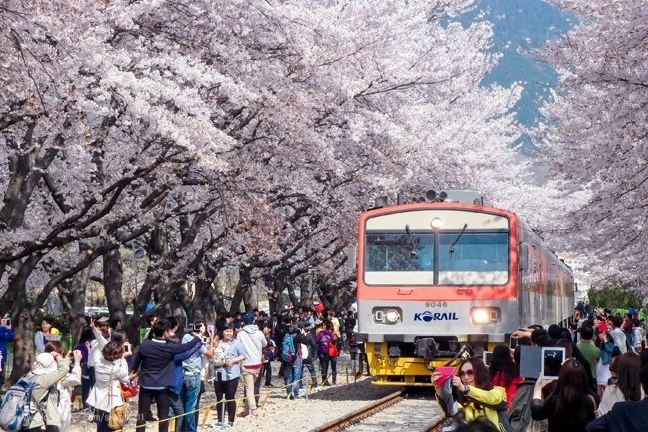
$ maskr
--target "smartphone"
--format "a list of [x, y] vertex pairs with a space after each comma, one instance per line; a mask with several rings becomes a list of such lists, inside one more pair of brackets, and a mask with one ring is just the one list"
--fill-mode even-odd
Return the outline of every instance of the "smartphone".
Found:
[[130, 343], [126, 343], [122, 346], [124, 346], [124, 351], [128, 353], [131, 352], [131, 345]]
[[207, 327], [208, 332], [212, 333], [214, 330], [214, 324], [208, 324]]
[[440, 373], [442, 376], [438, 378], [435, 384], [439, 386], [442, 386], [445, 381], [450, 378], [456, 374], [456, 371], [454, 367], [443, 366], [441, 367], [436, 368], [436, 372]]
[[486, 366], [489, 366], [492, 359], [493, 352], [485, 351], [483, 353], [483, 361]]
[[565, 359], [565, 349], [561, 347], [544, 347], [542, 350], [542, 363], [541, 376], [547, 379], [558, 379], [561, 367]]
[[509, 347], [511, 350], [515, 350], [517, 347], [518, 343], [518, 339], [516, 338], [511, 337], [509, 343]]

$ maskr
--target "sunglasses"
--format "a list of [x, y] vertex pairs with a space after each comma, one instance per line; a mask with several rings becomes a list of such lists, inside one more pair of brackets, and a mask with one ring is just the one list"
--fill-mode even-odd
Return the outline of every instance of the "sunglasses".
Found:
[[474, 376], [474, 371], [471, 369], [467, 370], [461, 370], [459, 374], [460, 377], [469, 376]]

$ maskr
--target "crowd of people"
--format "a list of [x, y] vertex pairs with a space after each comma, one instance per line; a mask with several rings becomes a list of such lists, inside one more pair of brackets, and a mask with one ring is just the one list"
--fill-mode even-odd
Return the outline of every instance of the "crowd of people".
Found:
[[[173, 423], [175, 432], [197, 431], [201, 395], [213, 386], [216, 400], [216, 429], [232, 426], [236, 420], [236, 398], [240, 385], [244, 398], [244, 410], [238, 415], [256, 417], [261, 385], [274, 386], [272, 361], [279, 362], [278, 376], [287, 398], [299, 401], [304, 387], [332, 386], [337, 384], [337, 361], [341, 351], [349, 351], [361, 361], [357, 373], [362, 374], [362, 346], [354, 340], [355, 312], [334, 312], [299, 308], [270, 316], [262, 311], [224, 314], [213, 323], [189, 323], [179, 335], [180, 323], [176, 317], [152, 318], [143, 340], [133, 349], [120, 320], [103, 317], [90, 319], [74, 349], [66, 355], [58, 331], [49, 319], [44, 319], [34, 337], [35, 360], [26, 378], [33, 381], [32, 410], [27, 430], [61, 432], [69, 429], [75, 389], [79, 389], [84, 408], [91, 412], [98, 432], [114, 430], [115, 423], [128, 416], [128, 399], [137, 397], [137, 430], [144, 431], [148, 421], [157, 421], [157, 430], [166, 432]], [[578, 307], [569, 326], [552, 325], [547, 328], [537, 325], [517, 331], [511, 335], [517, 346], [499, 345], [494, 348], [489, 365], [475, 357], [464, 359], [451, 378], [444, 381], [442, 372], [434, 372], [431, 377], [439, 400], [447, 414], [457, 420], [457, 430], [579, 432], [643, 430], [648, 423], [648, 362], [645, 325], [632, 306], [624, 318], [607, 310]], [[521, 351], [523, 346], [558, 347], [566, 352], [556, 380], [521, 376]], [[6, 343], [14, 338], [10, 324], [3, 320], [0, 324], [0, 362], [3, 381], [7, 352]]]
[[[630, 432], [647, 430], [648, 424], [648, 356], [645, 323], [639, 319], [637, 308], [630, 307], [625, 317], [612, 314], [610, 310], [597, 308], [592, 310], [581, 305], [575, 311], [572, 321], [567, 328], [552, 324], [548, 328], [538, 325], [518, 330], [510, 336], [517, 342], [517, 348], [511, 349], [508, 344], [495, 346], [488, 366], [479, 358], [469, 358], [462, 361], [454, 376], [445, 380], [441, 370], [431, 374], [437, 396], [445, 412], [456, 420], [458, 431], [539, 432]], [[526, 346], [564, 348], [565, 356], [556, 379], [523, 377], [520, 372], [521, 350]]]
[[[238, 417], [256, 417], [261, 385], [274, 387], [272, 361], [280, 362], [279, 375], [283, 380], [287, 398], [296, 400], [305, 386], [331, 386], [337, 384], [337, 359], [342, 349], [355, 353], [361, 350], [354, 340], [355, 312], [343, 310], [339, 316], [333, 311], [297, 308], [271, 315], [255, 309], [252, 313], [227, 313], [210, 323], [195, 322], [185, 325], [183, 335], [179, 334], [180, 323], [176, 317], [152, 318], [141, 343], [134, 347], [129, 341], [121, 320], [104, 317], [90, 318], [73, 350], [65, 355], [60, 335], [51, 319], [43, 319], [34, 339], [36, 360], [26, 378], [35, 381], [32, 393], [32, 407], [47, 407], [38, 411], [29, 424], [28, 430], [59, 432], [69, 430], [74, 390], [80, 394], [84, 410], [91, 413], [98, 432], [114, 430], [115, 423], [128, 417], [128, 399], [137, 397], [137, 431], [145, 431], [147, 422], [156, 421], [158, 431], [167, 432], [171, 424], [177, 432], [193, 432], [197, 431], [201, 395], [212, 386], [215, 392], [217, 421], [211, 425], [216, 428], [231, 427], [236, 420], [237, 390], [242, 386], [245, 407]], [[7, 357], [5, 341], [13, 340], [12, 328], [3, 321], [0, 327], [0, 352], [3, 364]], [[155, 416], [151, 408], [154, 403], [156, 408]]]

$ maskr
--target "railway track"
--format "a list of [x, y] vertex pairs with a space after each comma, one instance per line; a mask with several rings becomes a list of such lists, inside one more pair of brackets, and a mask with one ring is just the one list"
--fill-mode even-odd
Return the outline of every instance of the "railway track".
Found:
[[374, 402], [367, 406], [340, 417], [314, 430], [316, 432], [333, 432], [337, 431], [358, 432], [381, 432], [393, 430], [403, 430], [415, 432], [438, 432], [449, 423], [437, 403], [429, 398], [416, 397], [408, 398], [405, 390], [396, 392]]

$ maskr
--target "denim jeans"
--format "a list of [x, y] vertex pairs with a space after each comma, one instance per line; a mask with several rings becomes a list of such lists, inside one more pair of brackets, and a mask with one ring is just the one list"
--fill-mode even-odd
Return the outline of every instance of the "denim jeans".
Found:
[[286, 363], [284, 373], [284, 382], [286, 387], [286, 391], [287, 395], [291, 394], [295, 397], [298, 397], [301, 385], [302, 367], [302, 360], [297, 360], [291, 364]]
[[199, 375], [192, 376], [185, 376], [180, 396], [183, 404], [184, 413], [192, 413], [190, 414], [186, 414], [183, 423], [183, 432], [197, 432], [197, 413], [193, 412], [196, 408], [198, 397], [201, 387], [201, 379]]
[[317, 378], [317, 373], [314, 362], [310, 361], [312, 362], [305, 362], [304, 361], [303, 366], [302, 377], [306, 368], [309, 371], [311, 378]]
[[170, 391], [169, 394], [169, 417], [175, 417], [175, 432], [182, 432], [184, 421], [184, 416], [181, 415], [184, 414], [184, 407], [180, 396]]
[[318, 357], [320, 362], [322, 378], [323, 381], [328, 380], [328, 374], [329, 362], [331, 366], [332, 383], [335, 384], [337, 375], [337, 357], [329, 357], [327, 353], [319, 352]]

